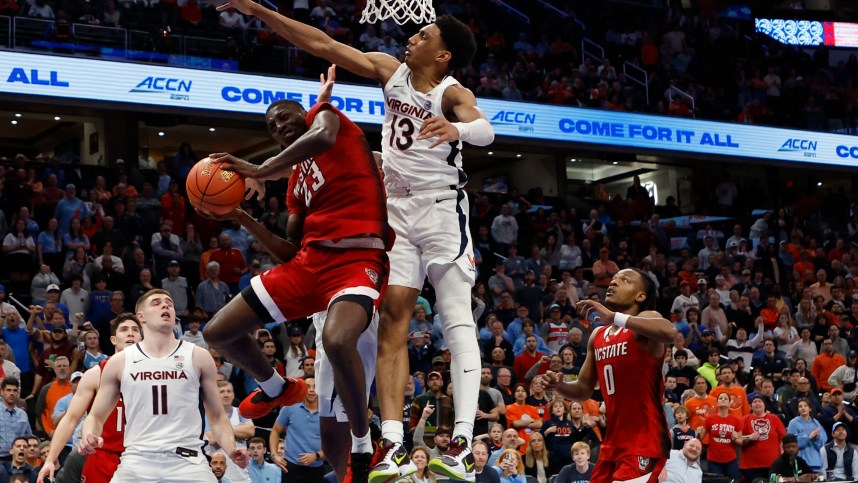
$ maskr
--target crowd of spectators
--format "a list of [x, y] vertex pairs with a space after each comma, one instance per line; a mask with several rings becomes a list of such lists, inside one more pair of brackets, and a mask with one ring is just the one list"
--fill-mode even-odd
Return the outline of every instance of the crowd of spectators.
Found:
[[[586, 352], [587, 339], [601, 321], [579, 317], [574, 303], [587, 297], [601, 301], [613, 274], [625, 267], [639, 267], [658, 286], [658, 311], [675, 323], [680, 335], [665, 356], [666, 391], [663, 402], [677, 453], [688, 468], [729, 475], [767, 476], [787, 432], [797, 437], [798, 454], [816, 473], [855, 475], [842, 456], [843, 444], [858, 443], [856, 369], [858, 359], [858, 209], [842, 192], [811, 197], [781, 193], [782, 206], [753, 215], [736, 203], [737, 188], [727, 176], [716, 185], [701, 179], [696, 211], [725, 214], [728, 221], [693, 232], [668, 219], [680, 214], [674, 200], [656, 206], [637, 177], [622, 196], [593, 198], [592, 210], [568, 208], [534, 188], [523, 194], [514, 188], [507, 194], [471, 193], [471, 225], [478, 278], [471, 297], [484, 362], [475, 433], [478, 470], [494, 465], [503, 482], [528, 474], [541, 483], [557, 473], [559, 482], [586, 480], [607, 427], [599, 391], [583, 403], [555, 399], [536, 376], [550, 369], [574, 381]], [[273, 266], [271, 256], [239, 225], [211, 220], [195, 213], [182, 194], [183, 180], [198, 156], [185, 144], [175, 157], [156, 161], [144, 156], [133, 164], [117, 159], [115, 171], [20, 155], [7, 165], [0, 181], [0, 324], [0, 373], [3, 397], [12, 419], [0, 424], [0, 462], [15, 460], [15, 436], [49, 438], [80, 373], [112, 354], [109, 321], [130, 309], [139, 295], [156, 286], [170, 291], [178, 314], [177, 337], [206, 347], [200, 331], [207, 321], [256, 274]], [[402, 413], [422, 482], [427, 461], [449, 444], [454, 395], [449, 374], [451, 355], [442, 337], [430, 285], [422, 293], [409, 329], [410, 380]], [[317, 479], [325, 469], [317, 438], [295, 438], [308, 428], [288, 432], [289, 425], [308, 423], [302, 412], [317, 414], [317, 397], [311, 392], [302, 404], [253, 422], [235, 418], [236, 434], [249, 442], [262, 471], [281, 471], [263, 464], [267, 450], [274, 465], [300, 472], [302, 467]], [[278, 372], [287, 377], [310, 377], [314, 372], [314, 330], [308, 319], [269, 324], [256, 333], [260, 346]], [[267, 200], [247, 202], [245, 208], [273, 232], [284, 235], [283, 185], [269, 184]], [[212, 350], [222, 379], [225, 406], [256, 388], [255, 381]], [[229, 481], [263, 481], [235, 474], [227, 461]], [[712, 432], [715, 424], [734, 428], [721, 436]], [[285, 430], [285, 451], [275, 449]]]
[[[541, 2], [509, 2], [529, 16], [529, 22], [505, 8], [497, 8], [488, 0], [446, 0], [436, 3], [437, 14], [453, 14], [472, 28], [480, 50], [470, 66], [455, 74], [478, 96], [623, 111], [643, 112], [745, 123], [779, 125], [826, 131], [854, 130], [858, 123], [858, 58], [853, 54], [845, 61], [825, 47], [808, 51], [784, 45], [754, 32], [753, 21], [719, 17], [709, 1], [694, 2], [690, 9], [605, 3], [546, 6]], [[240, 70], [271, 72], [273, 46], [286, 44], [268, 27], [232, 9], [217, 13], [215, 0], [102, 0], [97, 2], [38, 0], [0, 0], [0, 15], [20, 15], [57, 21], [51, 35], [61, 41], [72, 41], [69, 23], [119, 27], [155, 33], [147, 48], [173, 54], [180, 42], [169, 41], [172, 35], [181, 34], [219, 38], [227, 41], [211, 56], [239, 61]], [[402, 27], [389, 20], [371, 26], [358, 23], [364, 3], [333, 0], [285, 0], [267, 3], [284, 14], [325, 30], [328, 34], [363, 51], [382, 51], [401, 58], [414, 25]], [[291, 71], [274, 73], [315, 78], [325, 65], [300, 51], [289, 64]], [[585, 38], [603, 47], [581, 47]], [[623, 63], [631, 63], [627, 73]]]

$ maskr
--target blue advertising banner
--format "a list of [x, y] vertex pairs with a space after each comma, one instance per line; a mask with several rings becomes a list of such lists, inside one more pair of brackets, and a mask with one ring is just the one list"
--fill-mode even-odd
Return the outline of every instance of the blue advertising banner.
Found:
[[[654, 150], [844, 166], [858, 166], [858, 138], [852, 136], [680, 118], [487, 99], [480, 99], [479, 104], [494, 127], [497, 135], [522, 139], [543, 140]], [[292, 99], [309, 107], [315, 102], [319, 84], [313, 81], [225, 72], [186, 69], [173, 67], [0, 51], [0, 93], [30, 95], [184, 108], [263, 114], [268, 104], [279, 99]], [[380, 87], [340, 84], [335, 89], [332, 102], [355, 122], [378, 125], [383, 122], [385, 103]]]

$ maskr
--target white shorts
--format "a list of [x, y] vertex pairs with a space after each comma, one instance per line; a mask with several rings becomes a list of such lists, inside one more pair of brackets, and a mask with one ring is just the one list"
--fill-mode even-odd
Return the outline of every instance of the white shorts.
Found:
[[120, 463], [112, 478], [110, 483], [217, 483], [217, 480], [201, 450], [197, 457], [189, 458], [180, 456], [174, 452], [135, 454], [124, 452], [120, 458]]
[[410, 196], [387, 196], [388, 221], [397, 236], [392, 250], [388, 253], [390, 265], [389, 285], [403, 286], [421, 290], [427, 275], [428, 267], [434, 264], [446, 265], [456, 264], [473, 286], [475, 279], [475, 270], [472, 242], [468, 224], [469, 214], [469, 203], [466, 193], [461, 189], [440, 189], [417, 192]]
[[[316, 379], [316, 391], [319, 401], [319, 417], [336, 417], [337, 422], [344, 422], [348, 421], [341, 398], [337, 394], [334, 387], [334, 378], [333, 369], [324, 349], [322, 338], [323, 330], [327, 312], [317, 312], [313, 316], [313, 322], [315, 329], [316, 357], [314, 365]], [[368, 328], [362, 333], [357, 342], [357, 349], [361, 357], [365, 373], [366, 393], [366, 400], [368, 401], [372, 383], [375, 377], [376, 369], [379, 314], [375, 309]]]

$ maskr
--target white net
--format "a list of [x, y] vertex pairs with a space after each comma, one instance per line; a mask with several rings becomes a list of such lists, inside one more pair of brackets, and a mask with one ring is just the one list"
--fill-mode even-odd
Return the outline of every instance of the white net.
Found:
[[432, 4], [432, 0], [367, 0], [367, 4], [363, 11], [360, 22], [373, 24], [391, 18], [398, 24], [402, 25], [411, 20], [418, 25], [432, 23], [437, 19]]

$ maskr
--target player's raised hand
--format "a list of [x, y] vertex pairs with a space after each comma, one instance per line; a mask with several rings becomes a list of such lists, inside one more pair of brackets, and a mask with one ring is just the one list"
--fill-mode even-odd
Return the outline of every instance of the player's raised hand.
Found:
[[245, 213], [243, 209], [237, 206], [234, 210], [222, 215], [217, 215], [206, 210], [202, 208], [196, 208], [196, 211], [203, 216], [210, 219], [220, 221], [226, 220], [227, 221], [236, 221]]
[[229, 456], [232, 461], [238, 466], [243, 469], [247, 467], [250, 461], [249, 452], [244, 448], [237, 448], [230, 452]]
[[327, 80], [324, 73], [320, 74], [320, 79], [321, 87], [318, 95], [317, 102], [330, 102], [332, 91], [336, 81], [336, 64], [332, 64], [327, 71]]
[[550, 391], [555, 389], [563, 380], [562, 374], [551, 371], [547, 371], [546, 373], [541, 376], [546, 391]]
[[54, 462], [47, 461], [43, 463], [43, 464], [39, 473], [37, 477], [37, 483], [43, 483], [46, 477], [47, 478], [52, 481], [54, 480], [54, 474], [56, 469]]
[[614, 316], [614, 312], [608, 309], [600, 303], [589, 299], [579, 301], [576, 305], [576, 309], [582, 319], [589, 319], [591, 313], [595, 312], [598, 316], [600, 321], [604, 324], [609, 324], [613, 323]]
[[254, 15], [253, 9], [256, 4], [250, 0], [231, 0], [215, 8], [218, 11], [222, 11], [226, 10], [230, 8], [234, 8], [242, 13], [246, 15]]
[[94, 453], [96, 449], [102, 448], [104, 442], [103, 438], [99, 436], [92, 434], [88, 434], [81, 438], [78, 447], [78, 452], [83, 455], [88, 455]]
[[430, 149], [435, 147], [445, 142], [449, 142], [459, 139], [460, 133], [458, 129], [443, 116], [434, 116], [423, 123], [417, 139], [420, 140], [436, 137], [438, 138], [434, 143], [430, 145]]
[[264, 201], [264, 198], [266, 190], [264, 181], [251, 178], [247, 177], [244, 181], [245, 181], [245, 191], [246, 193], [245, 200], [251, 200], [255, 194], [258, 201]]
[[228, 153], [220, 152], [210, 154], [209, 157], [216, 162], [222, 163], [221, 169], [227, 171], [235, 172], [246, 178], [254, 178], [258, 177], [258, 170], [259, 166], [240, 158], [238, 158]]

